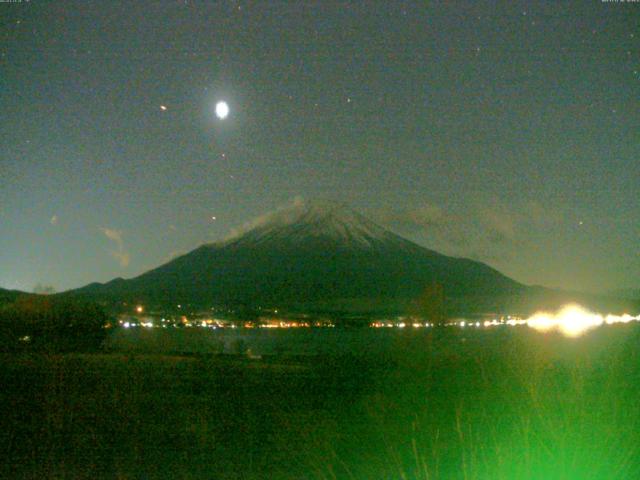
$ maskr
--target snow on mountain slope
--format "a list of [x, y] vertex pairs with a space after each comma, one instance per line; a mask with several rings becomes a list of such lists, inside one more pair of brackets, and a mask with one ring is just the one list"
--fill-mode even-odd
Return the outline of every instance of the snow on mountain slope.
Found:
[[341, 244], [346, 247], [363, 248], [370, 248], [383, 243], [391, 242], [395, 244], [407, 242], [376, 224], [344, 205], [328, 202], [298, 202], [291, 207], [275, 211], [246, 226], [226, 242], [227, 244], [258, 245], [267, 242], [279, 242], [298, 243], [308, 241], [312, 239], [328, 241]]

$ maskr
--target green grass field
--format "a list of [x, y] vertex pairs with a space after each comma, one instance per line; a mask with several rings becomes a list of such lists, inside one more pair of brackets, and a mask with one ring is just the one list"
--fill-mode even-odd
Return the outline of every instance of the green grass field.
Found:
[[566, 339], [554, 334], [542, 335], [524, 328], [472, 332], [453, 329], [396, 336], [391, 354], [300, 358], [273, 357], [256, 360], [220, 355], [183, 356], [111, 353], [50, 355], [26, 353], [0, 356], [0, 478], [109, 479], [554, 479], [640, 479], [640, 329], [632, 324], [599, 328], [579, 339]]

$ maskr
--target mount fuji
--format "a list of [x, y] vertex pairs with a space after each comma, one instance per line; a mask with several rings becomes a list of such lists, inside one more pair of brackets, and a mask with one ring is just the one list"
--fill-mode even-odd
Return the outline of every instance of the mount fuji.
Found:
[[492, 299], [487, 305], [495, 305], [495, 299], [519, 294], [528, 288], [480, 262], [443, 255], [414, 243], [376, 224], [344, 205], [313, 202], [301, 203], [276, 211], [246, 226], [226, 241], [203, 245], [186, 254], [132, 279], [116, 279], [104, 284], [95, 283], [69, 293], [88, 296], [104, 301], [121, 301], [173, 305], [178, 303], [196, 305], [256, 306], [333, 311], [352, 307], [362, 311], [392, 310], [399, 305], [407, 305], [421, 296], [426, 289], [436, 284], [448, 302], [460, 303], [462, 299]]

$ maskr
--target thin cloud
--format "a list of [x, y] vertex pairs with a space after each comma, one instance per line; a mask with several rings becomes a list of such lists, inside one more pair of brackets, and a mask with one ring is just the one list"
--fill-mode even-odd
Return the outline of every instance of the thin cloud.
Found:
[[168, 262], [189, 252], [188, 251], [188, 250], [183, 249], [179, 249], [177, 250], [172, 250], [163, 260], [163, 264]]
[[117, 230], [108, 228], [101, 228], [101, 230], [105, 235], [108, 238], [114, 241], [121, 247], [123, 246], [122, 235], [122, 231]]
[[520, 243], [517, 232], [516, 221], [511, 213], [505, 210], [498, 210], [494, 208], [484, 208], [479, 212], [479, 216], [484, 233], [489, 241], [498, 244], [516, 244]]
[[428, 240], [427, 245], [431, 248], [443, 248], [448, 252], [457, 254], [460, 249], [468, 246], [468, 228], [464, 219], [448, 211], [437, 205], [431, 203], [407, 209], [384, 209], [374, 213], [373, 217], [376, 222], [387, 227], [400, 234], [413, 236], [418, 235], [422, 236]]
[[[229, 241], [239, 237], [244, 234], [253, 229], [266, 224], [275, 216], [278, 216], [283, 211], [285, 211], [292, 207], [299, 207], [305, 204], [302, 196], [296, 196], [293, 200], [274, 211], [269, 212], [251, 220], [236, 228], [232, 228], [227, 235], [223, 238], [223, 242]], [[291, 213], [295, 216], [295, 211]]]
[[488, 261], [511, 258], [516, 249], [524, 245], [521, 229], [522, 219], [506, 207], [486, 200], [471, 203], [460, 211], [454, 213], [436, 204], [428, 203], [408, 209], [385, 209], [376, 213], [375, 218], [378, 222], [403, 235], [411, 236], [429, 248], [450, 255]]
[[127, 267], [130, 263], [130, 254], [126, 252], [122, 252], [112, 251], [109, 253], [117, 260], [121, 267]]
[[438, 206], [430, 204], [426, 204], [417, 208], [399, 210], [385, 209], [380, 211], [375, 214], [375, 218], [379, 223], [387, 225], [394, 229], [407, 233], [413, 233], [422, 231], [426, 229], [438, 229], [444, 225], [447, 221], [444, 211]]
[[124, 246], [123, 237], [122, 231], [114, 229], [101, 227], [100, 229], [108, 239], [112, 240], [116, 245], [116, 249], [109, 251], [110, 255], [115, 259], [116, 259], [121, 267], [127, 267], [130, 263], [130, 254], [126, 250]]

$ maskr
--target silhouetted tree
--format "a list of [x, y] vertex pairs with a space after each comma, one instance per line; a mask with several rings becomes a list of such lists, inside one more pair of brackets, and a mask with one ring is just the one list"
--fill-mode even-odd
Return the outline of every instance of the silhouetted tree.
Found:
[[437, 282], [433, 282], [424, 289], [420, 296], [413, 301], [409, 312], [413, 315], [423, 318], [428, 321], [435, 324], [442, 324], [446, 319], [444, 290], [442, 284]]
[[104, 311], [97, 305], [90, 303], [55, 300], [50, 297], [36, 296], [26, 296], [17, 299], [14, 303], [5, 306], [0, 309], [0, 347], [6, 350], [27, 349], [55, 351], [85, 351], [99, 348], [106, 335], [106, 326], [108, 322], [108, 318]]

